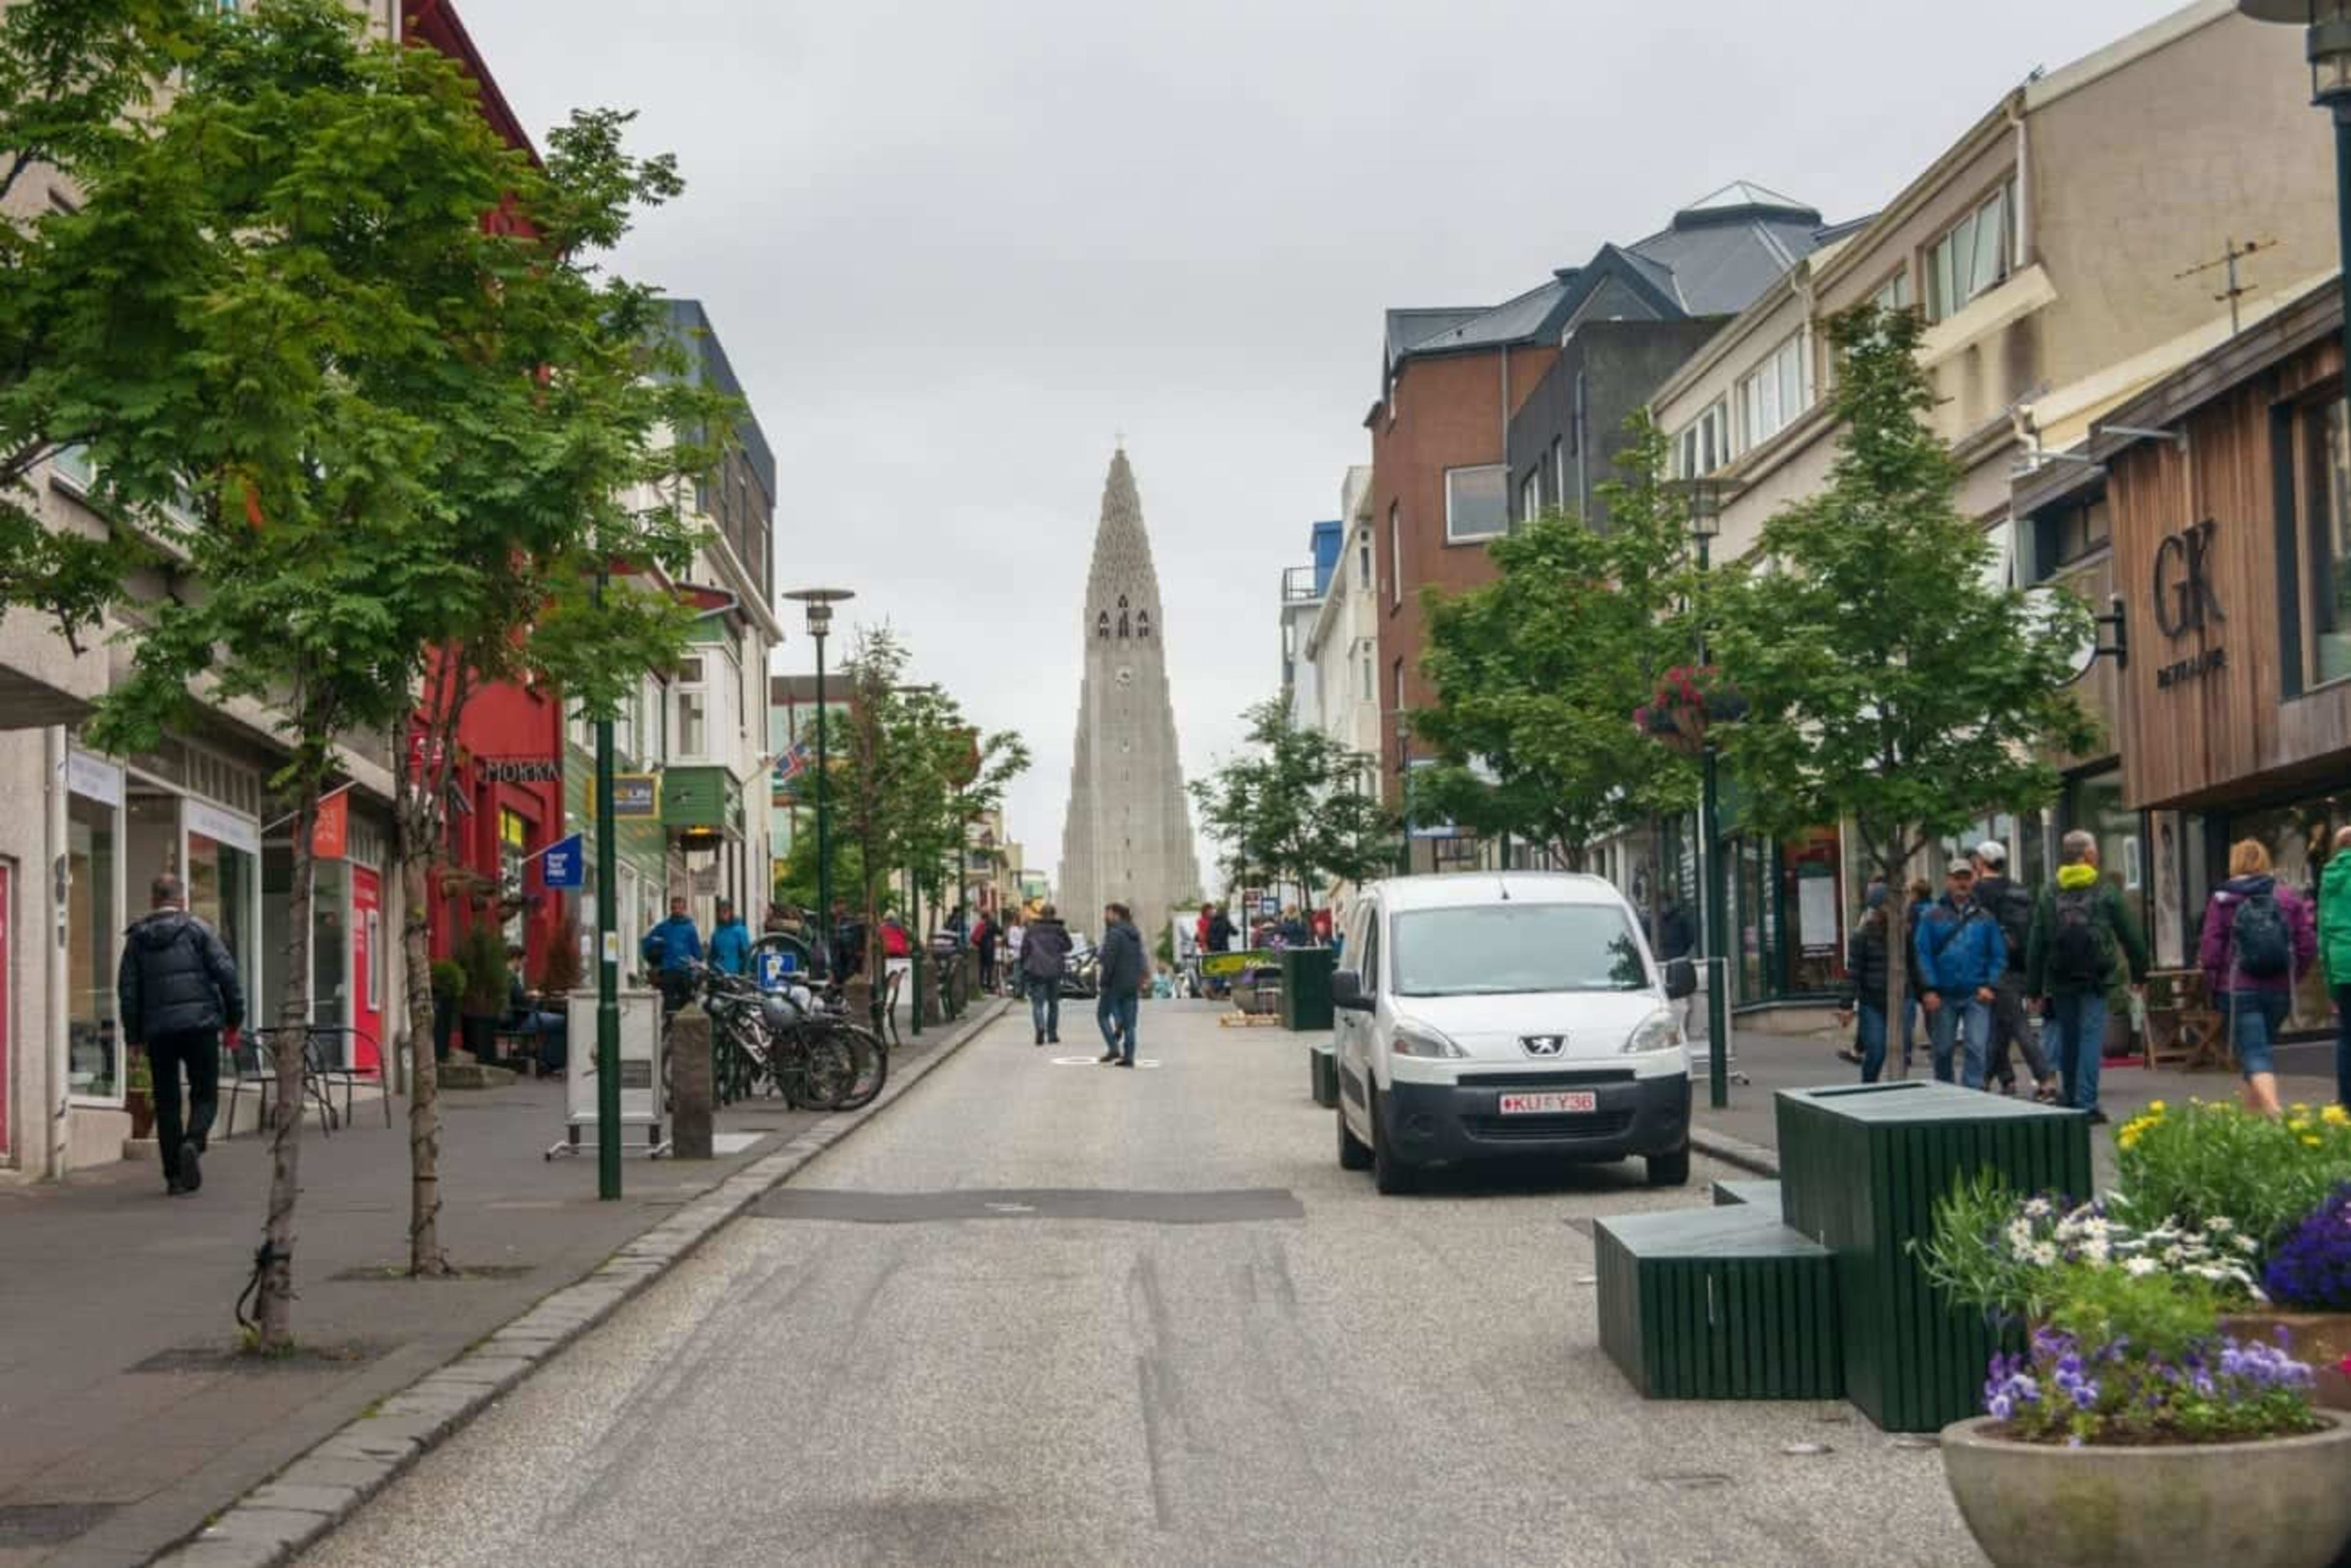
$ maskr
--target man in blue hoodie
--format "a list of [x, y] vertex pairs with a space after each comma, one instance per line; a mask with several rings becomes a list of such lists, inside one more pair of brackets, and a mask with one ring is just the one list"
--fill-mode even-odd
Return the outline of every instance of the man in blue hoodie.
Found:
[[681, 895], [671, 898], [669, 916], [646, 934], [640, 944], [642, 959], [656, 971], [664, 999], [664, 1018], [684, 1007], [693, 995], [693, 981], [686, 966], [702, 961], [704, 951], [700, 936], [688, 912], [688, 901]]
[[1935, 1075], [1941, 1082], [1952, 1082], [1954, 1044], [1965, 1040], [1959, 1082], [1968, 1088], [1981, 1089], [1985, 1082], [1991, 1006], [2007, 963], [2006, 943], [1997, 918], [1976, 904], [1973, 896], [1974, 871], [1969, 862], [1954, 862], [1947, 873], [1947, 893], [1918, 924], [1913, 952], [1924, 1006], [1928, 1015]]
[[716, 904], [715, 924], [709, 945], [711, 967], [726, 974], [742, 976], [749, 974], [752, 945], [747, 926], [731, 901], [722, 899]]

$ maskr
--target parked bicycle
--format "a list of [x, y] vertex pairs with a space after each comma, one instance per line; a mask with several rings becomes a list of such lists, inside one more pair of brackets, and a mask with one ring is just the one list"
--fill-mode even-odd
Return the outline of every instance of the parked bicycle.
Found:
[[[823, 1000], [804, 986], [764, 993], [751, 980], [696, 964], [690, 970], [712, 1029], [714, 1094], [720, 1104], [733, 1103], [763, 1092], [778, 1094], [793, 1109], [854, 1110], [871, 1103], [887, 1080], [886, 1051], [872, 1032], [848, 1021], [837, 987]], [[664, 1052], [664, 1091], [671, 1085], [671, 1054]]]

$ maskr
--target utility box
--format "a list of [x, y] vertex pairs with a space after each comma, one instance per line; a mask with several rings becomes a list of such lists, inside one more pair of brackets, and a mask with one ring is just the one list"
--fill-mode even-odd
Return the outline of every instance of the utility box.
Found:
[[1333, 1028], [1332, 977], [1336, 967], [1336, 950], [1327, 946], [1284, 948], [1279, 954], [1282, 985], [1281, 1018], [1284, 1028], [1294, 1032], [1327, 1032]]
[[1952, 1305], [1928, 1280], [1913, 1247], [1931, 1238], [1935, 1205], [1961, 1179], [1991, 1171], [2022, 1195], [2046, 1192], [2087, 1197], [2093, 1183], [2085, 1115], [1933, 1082], [1899, 1081], [1778, 1092], [1776, 1113], [1784, 1223], [1834, 1254], [1844, 1389], [1851, 1401], [1886, 1431], [1929, 1432], [1977, 1413], [1980, 1391], [1998, 1338], [1979, 1312]]
[[1782, 1224], [1775, 1209], [1751, 1203], [1687, 1210], [1611, 1216], [1594, 1223], [1600, 1339], [1604, 1349], [1638, 1392], [1649, 1398], [1758, 1399], [1827, 1399], [1842, 1392], [1834, 1259], [1829, 1250]]

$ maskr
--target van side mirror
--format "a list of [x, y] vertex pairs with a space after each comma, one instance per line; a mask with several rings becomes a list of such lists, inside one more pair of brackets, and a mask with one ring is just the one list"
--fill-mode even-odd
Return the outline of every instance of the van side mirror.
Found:
[[1679, 1000], [1694, 995], [1698, 988], [1696, 965], [1692, 959], [1685, 956], [1668, 960], [1664, 967], [1663, 975], [1666, 993], [1669, 1000]]
[[1372, 998], [1365, 995], [1362, 987], [1360, 971], [1351, 968], [1337, 968], [1332, 974], [1332, 1002], [1334, 1009], [1354, 1011], [1370, 1011], [1373, 1006]]

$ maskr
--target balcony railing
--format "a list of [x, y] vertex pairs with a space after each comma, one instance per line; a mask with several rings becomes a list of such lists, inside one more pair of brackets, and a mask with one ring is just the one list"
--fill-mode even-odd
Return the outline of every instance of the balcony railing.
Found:
[[1284, 569], [1281, 581], [1281, 600], [1284, 604], [1312, 602], [1321, 598], [1315, 585], [1316, 569], [1311, 565]]

